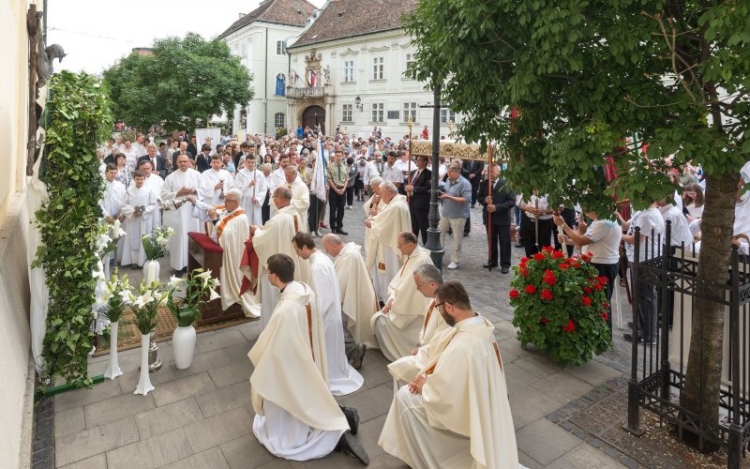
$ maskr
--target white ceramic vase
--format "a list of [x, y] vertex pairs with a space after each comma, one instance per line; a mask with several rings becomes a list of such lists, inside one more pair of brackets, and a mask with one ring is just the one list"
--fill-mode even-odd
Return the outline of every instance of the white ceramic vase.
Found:
[[149, 260], [144, 263], [143, 270], [143, 278], [148, 285], [160, 278], [160, 265], [158, 260]]
[[148, 361], [149, 350], [150, 334], [142, 334], [141, 360], [140, 373], [140, 378], [134, 394], [139, 394], [146, 395], [156, 388], [150, 383], [149, 368], [149, 359]]
[[114, 379], [123, 374], [119, 366], [118, 359], [118, 351], [117, 347], [118, 335], [118, 329], [119, 321], [111, 323], [110, 348], [110, 353], [108, 367], [104, 374], [104, 378]]
[[194, 355], [196, 340], [196, 329], [191, 325], [191, 326], [182, 327], [178, 326], [173, 333], [173, 340], [172, 345], [176, 369], [186, 369], [190, 367], [192, 363]]

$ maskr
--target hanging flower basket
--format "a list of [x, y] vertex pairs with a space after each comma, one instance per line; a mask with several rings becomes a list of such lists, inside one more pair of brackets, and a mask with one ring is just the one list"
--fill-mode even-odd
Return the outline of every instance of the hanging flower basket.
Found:
[[548, 247], [531, 258], [522, 257], [518, 267], [514, 267], [514, 274], [511, 284], [510, 303], [515, 309], [512, 324], [519, 329], [518, 338], [524, 348], [531, 343], [554, 360], [564, 365], [580, 365], [611, 348], [611, 337], [607, 322], [609, 305], [605, 295], [606, 278], [598, 276], [597, 270], [589, 264], [590, 256], [584, 255], [566, 259], [564, 252]]

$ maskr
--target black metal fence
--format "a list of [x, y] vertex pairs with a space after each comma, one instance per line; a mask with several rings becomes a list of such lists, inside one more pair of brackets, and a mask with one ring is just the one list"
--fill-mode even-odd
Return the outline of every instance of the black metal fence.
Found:
[[[627, 430], [640, 435], [640, 409], [644, 408], [657, 414], [661, 422], [673, 425], [679, 438], [686, 430], [698, 437], [699, 447], [722, 445], [728, 450], [727, 468], [739, 468], [750, 440], [750, 300], [750, 263], [747, 256], [740, 255], [737, 248], [733, 248], [728, 268], [729, 280], [725, 283], [706, 282], [698, 268], [698, 254], [694, 247], [671, 247], [671, 226], [667, 224], [664, 236], [648, 236], [642, 248], [640, 230], [635, 231], [634, 260], [631, 269], [633, 292], [633, 334], [631, 374], [628, 391], [628, 413]], [[684, 406], [684, 390], [692, 326], [703, 324], [705, 311], [699, 306], [705, 300], [723, 304], [725, 317], [721, 389], [719, 399], [720, 417], [718, 422], [708, 422]]]

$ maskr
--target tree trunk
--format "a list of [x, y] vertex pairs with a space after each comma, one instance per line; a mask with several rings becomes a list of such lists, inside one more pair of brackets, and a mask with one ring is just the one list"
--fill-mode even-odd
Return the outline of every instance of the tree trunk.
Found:
[[[704, 292], [707, 299], [695, 298], [691, 332], [691, 338], [683, 399], [683, 406], [700, 417], [705, 429], [709, 429], [713, 439], [718, 442], [719, 403], [722, 363], [723, 332], [725, 316], [725, 306], [711, 299], [723, 300], [724, 290], [708, 289]], [[706, 174], [707, 185], [710, 189], [710, 196], [706, 198], [705, 208], [702, 219], [702, 243], [697, 277], [707, 282], [723, 284], [728, 280], [734, 217], [734, 208], [737, 189], [738, 173], [729, 173], [717, 179]], [[718, 445], [704, 442], [700, 449], [698, 435], [685, 430], [683, 439], [690, 445], [705, 452], [718, 450]]]

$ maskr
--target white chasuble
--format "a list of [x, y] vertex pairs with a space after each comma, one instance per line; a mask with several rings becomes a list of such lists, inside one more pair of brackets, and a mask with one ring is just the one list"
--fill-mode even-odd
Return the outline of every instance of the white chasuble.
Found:
[[359, 389], [363, 383], [363, 378], [347, 361], [342, 321], [341, 298], [338, 279], [332, 262], [323, 252], [317, 251], [309, 258], [310, 264], [310, 285], [316, 295], [318, 308], [321, 314], [324, 328], [329, 378], [329, 387], [333, 395], [340, 396], [349, 394]]
[[239, 171], [235, 177], [235, 186], [243, 192], [241, 206], [246, 215], [249, 225], [253, 225], [262, 226], [262, 206], [268, 189], [267, 187], [266, 180], [261, 171], [257, 170], [250, 171], [244, 168]]
[[248, 356], [255, 369], [250, 377], [251, 391], [251, 401], [256, 414], [253, 424], [253, 432], [260, 442], [274, 455], [291, 460], [302, 461], [323, 457], [333, 451], [341, 436], [350, 426], [328, 388], [328, 375], [323, 322], [316, 304], [315, 294], [305, 284], [295, 281], [286, 286], [267, 326], [262, 332]]
[[166, 207], [163, 216], [163, 225], [174, 229], [175, 235], [166, 243], [170, 254], [170, 264], [173, 269], [178, 270], [187, 267], [188, 251], [188, 232], [200, 232], [198, 219], [193, 216], [193, 205], [186, 201], [184, 197], [178, 197], [177, 192], [184, 187], [196, 190], [195, 198], [199, 201], [202, 184], [201, 175], [198, 171], [189, 168], [184, 171], [178, 170], [168, 175], [162, 188], [161, 199]]
[[260, 306], [249, 288], [242, 296], [240, 294], [244, 273], [240, 267], [241, 260], [246, 247], [245, 243], [249, 237], [249, 228], [244, 212], [240, 208], [226, 215], [225, 219], [232, 218], [223, 224], [223, 220], [217, 223], [216, 230], [219, 245], [223, 248], [223, 257], [220, 275], [221, 283], [220, 287], [221, 295], [222, 310], [226, 311], [229, 307], [236, 303], [241, 304], [246, 317], [258, 318], [260, 314]]
[[366, 265], [369, 272], [379, 300], [386, 302], [387, 287], [398, 271], [400, 265], [398, 261], [401, 257], [398, 247], [398, 234], [404, 231], [411, 231], [411, 218], [405, 196], [397, 194], [371, 221], [371, 227], [366, 239]]
[[454, 469], [474, 468], [503, 469], [519, 467], [515, 434], [502, 363], [494, 336], [494, 326], [480, 315], [460, 322], [433, 339], [429, 347], [435, 347], [430, 361], [419, 373], [427, 376], [421, 394], [411, 394], [405, 385], [396, 393], [378, 443], [386, 452], [402, 460], [414, 469]]
[[[209, 169], [201, 173], [202, 183], [202, 195], [203, 201], [211, 205], [224, 205], [224, 195], [229, 190], [235, 187], [234, 184], [234, 178], [228, 171], [221, 169], [217, 170]], [[223, 189], [215, 189], [215, 186], [223, 180]]]
[[343, 312], [348, 318], [347, 325], [356, 343], [364, 343], [369, 348], [379, 348], [373, 333], [370, 321], [374, 313], [380, 309], [378, 304], [373, 285], [367, 271], [360, 247], [354, 243], [348, 243], [342, 249], [334, 260], [334, 265], [338, 278], [341, 295]]

